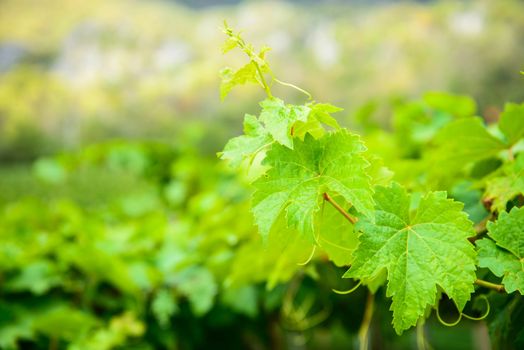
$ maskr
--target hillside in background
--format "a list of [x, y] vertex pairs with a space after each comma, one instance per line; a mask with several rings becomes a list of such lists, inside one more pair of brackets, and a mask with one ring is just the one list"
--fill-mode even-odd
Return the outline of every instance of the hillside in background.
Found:
[[[218, 72], [226, 60], [233, 63], [238, 58], [222, 55], [220, 48], [222, 22], [227, 19], [235, 27], [249, 29], [248, 38], [258, 45], [266, 44], [272, 48], [268, 58], [283, 78], [306, 88], [319, 100], [336, 103], [345, 109], [345, 123], [352, 123], [352, 115], [362, 107], [374, 110], [376, 120], [387, 126], [391, 104], [403, 99], [416, 97], [427, 90], [442, 90], [474, 97], [484, 115], [495, 117], [504, 100], [517, 101], [524, 97], [520, 73], [524, 56], [524, 6], [520, 1], [432, 2], [425, 4], [413, 2], [345, 5], [340, 2], [305, 3], [267, 2], [242, 2], [235, 6], [211, 6], [192, 9], [173, 2], [116, 0], [82, 2], [71, 0], [4, 0], [0, 6], [0, 159], [24, 159], [113, 137], [171, 138], [197, 123], [209, 141], [208, 150], [213, 153], [226, 138], [237, 133], [240, 118], [248, 106], [253, 106], [258, 95], [255, 89], [249, 87], [221, 105], [218, 96]], [[277, 92], [288, 99], [301, 99], [293, 91], [282, 89]]]

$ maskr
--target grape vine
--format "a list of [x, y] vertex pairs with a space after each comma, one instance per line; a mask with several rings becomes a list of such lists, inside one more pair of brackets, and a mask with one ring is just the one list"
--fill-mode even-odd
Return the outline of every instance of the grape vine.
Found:
[[[311, 256], [325, 256], [336, 265], [349, 267], [343, 278], [350, 278], [367, 287], [372, 295], [382, 286], [390, 298], [394, 329], [399, 334], [416, 325], [423, 325], [433, 309], [439, 320], [438, 306], [443, 294], [453, 301], [461, 317], [476, 319], [462, 312], [471, 300], [484, 299], [488, 304], [486, 316], [489, 310], [488, 293], [502, 293], [510, 299], [512, 293], [524, 294], [524, 128], [524, 104], [507, 104], [497, 124], [486, 126], [481, 118], [474, 116], [466, 100], [451, 100], [451, 109], [465, 106], [462, 111], [417, 122], [433, 128], [425, 140], [413, 140], [412, 145], [422, 161], [402, 160], [404, 168], [395, 163], [390, 167], [380, 148], [368, 147], [365, 138], [341, 126], [332, 115], [342, 109], [330, 104], [316, 102], [307, 91], [276, 79], [266, 58], [268, 47], [257, 50], [226, 24], [224, 30], [227, 37], [224, 53], [237, 48], [247, 55], [249, 62], [239, 69], [224, 68], [221, 72], [222, 82], [220, 90], [222, 99], [236, 86], [251, 83], [259, 85], [266, 94], [258, 116], [246, 114], [244, 121], [244, 134], [229, 140], [219, 157], [245, 172], [253, 187], [252, 212], [260, 233], [266, 242], [284, 240], [291, 245], [300, 243], [299, 250], [312, 251]], [[458, 180], [468, 180], [471, 188], [480, 189], [483, 202], [482, 217], [473, 218], [468, 208], [469, 202], [450, 191]], [[307, 95], [307, 101], [300, 105], [288, 104], [273, 95], [272, 86], [276, 83], [297, 89]], [[397, 175], [395, 170], [405, 169], [405, 163], [413, 166], [410, 176]], [[407, 118], [398, 117], [398, 124], [411, 121]], [[432, 95], [429, 104], [440, 96]]]

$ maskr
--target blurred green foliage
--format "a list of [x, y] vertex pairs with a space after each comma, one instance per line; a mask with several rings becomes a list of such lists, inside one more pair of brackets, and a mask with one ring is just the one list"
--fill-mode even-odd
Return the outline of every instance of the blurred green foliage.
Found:
[[[79, 151], [38, 159], [30, 169], [20, 165], [3, 168], [0, 184], [0, 275], [2, 279], [1, 297], [0, 342], [3, 348], [109, 349], [118, 348], [205, 348], [212, 345], [221, 348], [232, 348], [285, 346], [291, 348], [307, 343], [309, 348], [337, 347], [355, 341], [364, 306], [365, 294], [361, 289], [349, 298], [332, 293], [331, 289], [345, 289], [340, 277], [345, 269], [335, 267], [322, 251], [317, 251], [311, 264], [301, 266], [311, 253], [307, 244], [272, 236], [265, 245], [253, 225], [248, 200], [249, 192], [243, 184], [247, 173], [237, 174], [192, 146], [201, 143], [190, 135], [178, 146], [162, 142], [114, 141], [90, 146]], [[408, 101], [396, 104], [396, 112], [392, 123], [399, 122], [407, 137], [400, 138], [395, 131], [373, 127], [367, 128], [364, 137], [370, 150], [385, 156], [383, 160], [372, 159], [377, 174], [389, 178], [393, 175], [382, 166], [397, 170], [395, 179], [410, 185], [415, 195], [426, 188], [448, 189], [455, 198], [464, 202], [471, 219], [480, 224], [488, 214], [482, 202], [484, 181], [506, 177], [501, 162], [490, 165], [479, 176], [477, 168], [464, 164], [452, 173], [433, 166], [432, 149], [442, 131], [459, 121], [469, 121], [476, 108], [468, 98], [440, 93], [426, 95], [419, 101]], [[394, 335], [389, 325], [391, 317], [383, 290], [379, 289], [373, 329], [374, 344], [387, 344], [390, 349], [415, 348], [416, 331], [408, 331], [401, 338]], [[426, 339], [436, 346], [444, 339], [457, 339], [456, 349], [473, 348], [476, 340], [463, 336], [480, 332], [478, 324], [463, 322], [455, 329], [446, 329], [429, 319]], [[495, 318], [492, 325], [493, 341], [512, 347], [512, 337], [520, 331], [500, 324], [503, 320]], [[520, 301], [495, 300], [496, 306], [517, 324], [521, 322]], [[442, 317], [453, 318], [453, 307], [441, 307]], [[506, 201], [512, 206], [520, 200], [520, 193]], [[520, 153], [521, 145], [516, 143], [513, 150]], [[338, 254], [326, 246], [327, 255]], [[412, 113], [411, 106], [417, 106], [420, 113]], [[498, 326], [508, 333], [498, 334]], [[322, 315], [320, 325], [313, 321]]]

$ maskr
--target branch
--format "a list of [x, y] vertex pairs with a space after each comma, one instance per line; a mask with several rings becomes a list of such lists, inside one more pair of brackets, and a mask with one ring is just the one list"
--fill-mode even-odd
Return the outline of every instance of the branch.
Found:
[[358, 220], [358, 219], [349, 214], [349, 213], [340, 206], [337, 202], [333, 200], [333, 198], [326, 193], [324, 193], [323, 196], [324, 200], [328, 202], [336, 209], [349, 221], [353, 224], [355, 224]]
[[496, 284], [486, 281], [480, 279], [476, 279], [474, 283], [480, 286], [494, 290], [500, 293], [506, 293], [504, 286], [500, 284]]

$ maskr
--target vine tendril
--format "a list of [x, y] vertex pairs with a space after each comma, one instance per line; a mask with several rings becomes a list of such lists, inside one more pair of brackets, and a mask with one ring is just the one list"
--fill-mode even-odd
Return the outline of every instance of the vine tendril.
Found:
[[344, 291], [336, 290], [337, 289], [332, 289], [333, 292], [337, 294], [344, 295], [350, 294], [351, 293], [355, 291], [362, 283], [362, 281], [359, 281], [355, 286], [348, 290]]
[[475, 321], [480, 321], [484, 319], [489, 315], [490, 311], [490, 303], [486, 296], [484, 295], [479, 295], [478, 298], [484, 300], [486, 304], [486, 309], [485, 313], [481, 316], [477, 317], [470, 316], [464, 313], [462, 313], [462, 316], [468, 319]]
[[486, 310], [484, 314], [482, 316], [476, 317], [468, 315], [462, 312], [459, 313], [459, 316], [457, 320], [451, 323], [449, 323], [443, 320], [440, 315], [439, 310], [439, 304], [437, 304], [436, 309], [436, 316], [439, 322], [444, 325], [450, 327], [452, 327], [456, 325], [461, 321], [462, 317], [463, 317], [470, 320], [476, 321], [480, 321], [484, 319], [489, 315], [490, 311], [490, 305], [489, 301], [485, 295], [479, 295], [478, 298], [480, 298], [484, 300], [486, 304]]
[[284, 82], [278, 79], [273, 76], [274, 77], [272, 77], [274, 81], [284, 86], [290, 87], [299, 91], [308, 96], [308, 100], [312, 100], [313, 98], [311, 94], [305, 90], [295, 85], [290, 83]]
[[463, 315], [462, 313], [459, 313], [459, 316], [457, 320], [451, 323], [449, 323], [443, 320], [440, 315], [439, 310], [439, 305], [437, 302], [436, 311], [436, 316], [439, 322], [445, 326], [450, 327], [456, 326], [461, 320]]
[[305, 261], [301, 263], [297, 263], [297, 265], [302, 266], [304, 266], [308, 264], [312, 259], [316, 251], [317, 246], [315, 245], [313, 245], [313, 248], [309, 256], [306, 261]]

